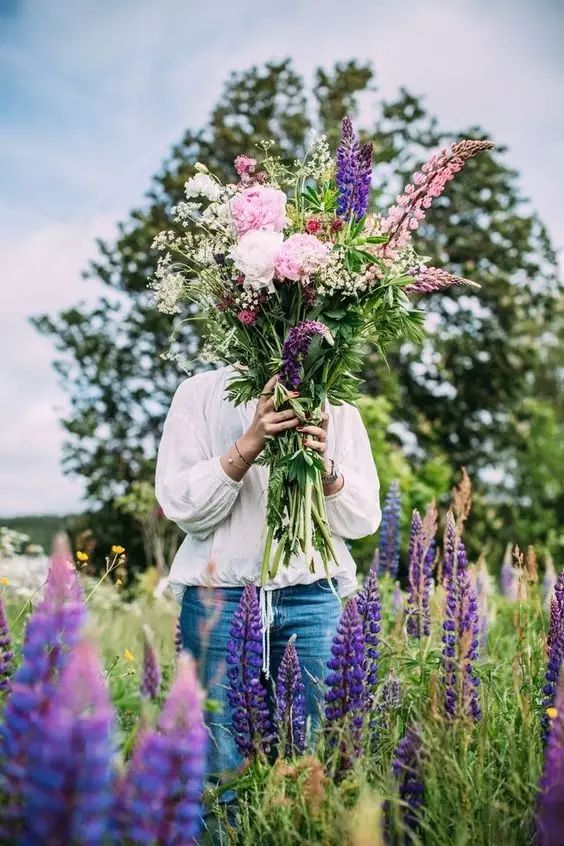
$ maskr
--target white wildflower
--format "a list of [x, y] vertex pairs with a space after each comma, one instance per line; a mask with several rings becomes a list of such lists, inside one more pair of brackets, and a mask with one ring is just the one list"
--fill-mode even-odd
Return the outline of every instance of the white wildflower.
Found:
[[173, 271], [171, 267], [171, 257], [167, 254], [159, 261], [159, 265], [155, 274], [155, 278], [150, 285], [154, 292], [154, 298], [157, 309], [163, 313], [168, 314], [174, 314], [180, 312], [179, 302], [182, 296], [184, 285], [184, 279], [181, 273]]
[[185, 194], [188, 199], [203, 196], [212, 201], [218, 200], [221, 194], [221, 188], [217, 182], [213, 179], [207, 173], [199, 172], [185, 183]]

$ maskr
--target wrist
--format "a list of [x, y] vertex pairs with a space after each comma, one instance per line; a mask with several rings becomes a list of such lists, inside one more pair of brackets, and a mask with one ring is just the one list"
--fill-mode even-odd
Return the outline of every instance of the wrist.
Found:
[[262, 451], [264, 447], [264, 440], [259, 436], [250, 430], [247, 430], [238, 440], [238, 446], [244, 458], [250, 462], [254, 461]]

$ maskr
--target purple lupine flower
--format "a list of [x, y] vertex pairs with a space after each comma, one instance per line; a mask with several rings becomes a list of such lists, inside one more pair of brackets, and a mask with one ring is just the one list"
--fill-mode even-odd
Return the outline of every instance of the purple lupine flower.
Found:
[[278, 737], [284, 745], [284, 755], [289, 758], [294, 754], [301, 755], [305, 749], [305, 702], [304, 687], [301, 670], [293, 636], [287, 644], [279, 667], [276, 685], [276, 694], [275, 723]]
[[401, 811], [403, 822], [407, 829], [415, 832], [418, 826], [419, 812], [424, 800], [424, 790], [421, 773], [422, 753], [422, 745], [420, 735], [415, 728], [409, 727], [398, 745], [392, 765], [392, 772], [397, 783], [399, 796], [403, 803]]
[[454, 575], [456, 567], [456, 549], [457, 545], [456, 524], [453, 512], [449, 510], [447, 514], [443, 538], [443, 581], [446, 585]]
[[28, 757], [23, 792], [23, 827], [22, 844], [40, 843], [44, 846], [78, 843], [88, 846], [97, 846], [106, 841], [109, 831], [110, 810], [113, 803], [113, 747], [112, 734], [114, 714], [101, 663], [94, 647], [89, 642], [81, 642], [73, 651], [60, 677], [49, 711], [45, 715], [35, 714], [35, 730], [28, 740]]
[[366, 702], [366, 695], [364, 681], [364, 669], [365, 649], [362, 619], [359, 612], [357, 599], [353, 597], [347, 601], [341, 616], [331, 647], [332, 656], [326, 664], [330, 672], [326, 679], [327, 690], [325, 694], [325, 717], [331, 746], [338, 745], [341, 753], [341, 766], [344, 770], [350, 765], [351, 759], [359, 756], [361, 751], [361, 740]]
[[518, 594], [518, 574], [512, 562], [512, 545], [508, 543], [505, 553], [500, 573], [500, 586], [502, 595], [511, 601], [516, 601]]
[[396, 582], [394, 589], [391, 595], [390, 603], [394, 616], [397, 616], [403, 612], [405, 603], [405, 599], [403, 591], [401, 589], [399, 582]]
[[399, 707], [401, 700], [401, 691], [400, 680], [392, 670], [380, 686], [377, 704], [377, 710], [382, 714], [387, 714], [395, 710]]
[[178, 618], [176, 623], [175, 630], [174, 647], [175, 645], [175, 654], [178, 655], [181, 653], [183, 647], [183, 643], [181, 627], [180, 618]]
[[552, 717], [549, 735], [545, 753], [544, 769], [540, 784], [540, 794], [537, 821], [537, 839], [539, 846], [561, 846], [564, 829], [564, 668], [559, 675], [557, 694], [555, 698], [554, 709], [555, 713]]
[[140, 693], [142, 697], [156, 700], [158, 696], [161, 683], [161, 672], [159, 662], [153, 640], [152, 632], [148, 626], [144, 624], [143, 629], [143, 663], [142, 678], [140, 688]]
[[143, 846], [158, 844], [177, 846], [196, 843], [201, 821], [201, 798], [206, 768], [207, 733], [203, 720], [203, 693], [199, 685], [194, 661], [187, 653], [178, 656], [176, 677], [158, 720], [156, 729], [145, 728], [139, 736], [128, 768], [118, 784], [113, 824], [114, 843], [130, 842]]
[[364, 662], [364, 679], [366, 699], [366, 706], [370, 711], [373, 701], [373, 692], [378, 680], [379, 650], [379, 637], [382, 606], [377, 574], [374, 570], [369, 570], [362, 587], [357, 596], [357, 607], [362, 621], [365, 647]]
[[[432, 572], [435, 552], [434, 535], [434, 523], [432, 529], [425, 526], [417, 510], [414, 510], [412, 516], [408, 557], [408, 581], [409, 589], [406, 624], [407, 633], [412, 637], [419, 638], [430, 635], [431, 622], [429, 607], [429, 602], [432, 583]], [[425, 522], [429, 523], [428, 515]]]
[[377, 572], [381, 574], [386, 573], [396, 580], [398, 573], [400, 549], [400, 534], [399, 529], [401, 504], [399, 482], [395, 480], [391, 482], [382, 509], [382, 518], [379, 530], [380, 539]]
[[490, 611], [491, 579], [484, 557], [482, 558], [477, 567], [475, 573], [475, 584], [479, 623], [480, 648], [485, 648], [487, 641], [490, 622]]
[[564, 569], [559, 575], [556, 581], [550, 602], [550, 621], [547, 636], [547, 652], [550, 656], [551, 649], [564, 625]]
[[476, 594], [468, 570], [464, 544], [459, 540], [457, 550], [457, 575], [448, 581], [445, 601], [442, 642], [443, 681], [445, 701], [445, 712], [448, 718], [471, 718], [477, 721], [481, 716], [478, 697], [479, 681], [475, 674], [474, 669], [479, 643], [479, 625]]
[[360, 144], [354, 132], [350, 118], [346, 116], [342, 121], [341, 140], [336, 155], [336, 182], [338, 190], [337, 205], [337, 216], [342, 219], [348, 221], [352, 218], [358, 220], [366, 214], [368, 206], [369, 193], [372, 175], [372, 143]]
[[408, 294], [434, 293], [454, 286], [481, 287], [476, 283], [463, 277], [446, 272], [448, 271], [433, 267], [428, 267], [424, 265], [418, 265], [408, 270], [407, 275], [412, 277], [414, 281], [403, 287], [404, 292]]
[[0, 596], [0, 693], [10, 689], [10, 679], [12, 671], [13, 652], [11, 646], [11, 641], [10, 632], [2, 596]]
[[0, 726], [0, 791], [10, 798], [3, 809], [0, 827], [0, 837], [8, 837], [21, 816], [22, 786], [26, 771], [28, 746], [32, 741], [37, 722], [36, 715], [40, 713], [44, 715], [50, 708], [59, 676], [67, 661], [69, 652], [79, 639], [86, 616], [86, 608], [76, 570], [64, 541], [57, 539], [48, 575], [43, 598], [33, 611], [27, 623], [20, 665], [12, 680], [12, 688], [5, 705], [3, 722]]
[[250, 584], [245, 586], [241, 599], [233, 615], [230, 630], [230, 639], [227, 645], [227, 656], [229, 687], [227, 694], [232, 711], [232, 722], [235, 742], [242, 756], [248, 758], [269, 750], [273, 735], [269, 714], [266, 691], [261, 681], [261, 671], [263, 658], [261, 614], [257, 597], [256, 586]]
[[280, 373], [280, 380], [288, 389], [294, 389], [299, 386], [302, 376], [302, 361], [308, 352], [314, 336], [321, 335], [330, 340], [330, 334], [326, 325], [318, 321], [307, 320], [299, 323], [290, 329], [282, 349]]
[[494, 144], [488, 141], [463, 140], [436, 154], [413, 175], [412, 182], [405, 187], [403, 194], [397, 196], [395, 205], [391, 207], [382, 222], [382, 231], [388, 234], [389, 239], [384, 248], [384, 253], [405, 246], [413, 230], [417, 229], [434, 200], [442, 194], [446, 185], [463, 167], [467, 160], [485, 150], [492, 149]]
[[545, 675], [545, 683], [542, 689], [544, 697], [543, 701], [542, 732], [543, 740], [545, 744], [548, 739], [550, 729], [550, 725], [546, 710], [554, 706], [557, 685], [560, 674], [564, 665], [564, 620], [551, 643], [548, 655], [547, 668]]

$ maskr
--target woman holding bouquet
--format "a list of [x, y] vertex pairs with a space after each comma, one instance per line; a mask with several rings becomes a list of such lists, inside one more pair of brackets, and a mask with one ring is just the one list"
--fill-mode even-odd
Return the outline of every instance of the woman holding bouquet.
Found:
[[337, 559], [326, 569], [317, 550], [313, 554], [313, 567], [307, 565], [304, 554], [297, 554], [260, 588], [264, 635], [263, 668], [266, 678], [275, 678], [287, 642], [294, 634], [304, 682], [307, 715], [315, 727], [323, 693], [322, 684], [340, 612], [340, 602], [327, 576], [335, 580], [341, 598], [356, 588], [355, 565], [344, 539], [360, 538], [375, 532], [380, 522], [379, 483], [366, 432], [357, 409], [353, 405], [326, 406], [320, 425], [302, 425], [292, 408], [276, 411], [273, 398], [276, 376], [267, 383], [259, 400], [236, 406], [226, 397], [226, 385], [236, 374], [230, 366], [196, 375], [180, 384], [169, 410], [159, 451], [156, 478], [156, 494], [166, 516], [187, 533], [172, 566], [169, 583], [182, 608], [180, 617], [183, 644], [200, 662], [203, 679], [209, 698], [218, 701], [222, 710], [209, 716], [212, 741], [210, 771], [219, 773], [236, 767], [241, 761], [232, 736], [226, 693], [226, 659], [230, 622], [246, 583], [259, 584], [265, 541], [265, 515], [269, 471], [256, 463], [268, 442], [293, 429], [301, 432], [303, 447], [322, 457], [325, 470], [322, 480], [326, 514]]

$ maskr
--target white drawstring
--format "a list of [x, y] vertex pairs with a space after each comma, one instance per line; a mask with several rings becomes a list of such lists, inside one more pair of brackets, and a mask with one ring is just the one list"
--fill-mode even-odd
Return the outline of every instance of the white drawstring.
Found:
[[273, 621], [272, 590], [266, 590], [261, 586], [259, 592], [259, 600], [261, 617], [263, 664], [262, 669], [267, 680], [271, 677], [269, 669], [270, 661], [270, 631]]

